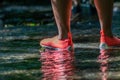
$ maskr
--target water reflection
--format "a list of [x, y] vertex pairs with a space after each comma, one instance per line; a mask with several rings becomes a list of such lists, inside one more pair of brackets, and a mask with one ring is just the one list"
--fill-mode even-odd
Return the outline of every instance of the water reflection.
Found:
[[46, 49], [45, 50], [41, 52], [41, 56], [40, 59], [42, 63], [42, 65], [41, 70], [43, 74], [42, 79], [43, 80], [73, 80], [72, 77], [74, 73], [74, 65], [73, 67], [74, 59], [74, 55], [73, 51], [64, 50], [62, 51], [58, 51]]
[[110, 55], [112, 51], [111, 49], [101, 49], [100, 52], [100, 56], [99, 54], [98, 60], [100, 64], [100, 68], [101, 74], [100, 73], [101, 79], [102, 80], [108, 80], [109, 73], [108, 69], [109, 71], [109, 63]]
[[[94, 65], [93, 64], [95, 64], [92, 62], [89, 63], [89, 65], [87, 61], [85, 64], [81, 62], [81, 61], [75, 64], [76, 65], [78, 65], [78, 70], [77, 68], [75, 72], [74, 64], [74, 52], [72, 51], [62, 50], [64, 51], [58, 51], [47, 49], [45, 49], [45, 50], [41, 52], [41, 56], [40, 61], [41, 59], [42, 65], [41, 70], [43, 74], [42, 75], [42, 80], [114, 80], [118, 79], [118, 80], [120, 79], [119, 74], [120, 73], [119, 70], [119, 62], [120, 58], [119, 60], [120, 53], [119, 55], [120, 50], [106, 49], [101, 49], [100, 52], [99, 56], [97, 61], [99, 62]], [[84, 60], [85, 57], [87, 57], [85, 53], [80, 55], [83, 55], [80, 57], [78, 57], [79, 55], [76, 56], [77, 60], [75, 61], [78, 61], [78, 59], [82, 59], [83, 62], [87, 59]], [[92, 65], [93, 65], [94, 68], [94, 69], [90, 66]], [[96, 57], [96, 56], [91, 59], [95, 58], [96, 60]], [[78, 50], [81, 51], [83, 50]], [[99, 71], [97, 70], [100, 69]], [[92, 61], [94, 60], [90, 60]], [[95, 59], [95, 63], [96, 61]], [[116, 71], [117, 69], [117, 73]], [[84, 50], [85, 52], [85, 49]], [[86, 68], [87, 67], [89, 68]]]

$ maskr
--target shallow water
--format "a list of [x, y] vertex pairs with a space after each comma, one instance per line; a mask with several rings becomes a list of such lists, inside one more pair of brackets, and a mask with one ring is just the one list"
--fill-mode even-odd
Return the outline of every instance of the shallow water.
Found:
[[[120, 75], [119, 62], [120, 50], [116, 49], [100, 49], [102, 50], [96, 49], [84, 49], [80, 48], [73, 51], [68, 50], [56, 51], [48, 49], [45, 49], [45, 50], [41, 52], [41, 56], [40, 58], [42, 65], [41, 69], [42, 73], [42, 79], [40, 80], [119, 80], [120, 78], [119, 73]], [[80, 52], [75, 54], [76, 53], [74, 52], [78, 51]], [[97, 52], [99, 53], [96, 53]]]
[[[0, 62], [1, 60], [0, 67], [0, 80], [23, 80], [27, 79], [32, 80], [119, 80], [120, 78], [119, 73], [120, 75], [120, 64], [119, 66], [120, 60], [120, 50], [118, 49], [103, 50], [99, 50], [97, 46], [97, 48], [95, 48], [98, 43], [90, 44], [83, 44], [85, 45], [89, 45], [88, 47], [80, 46], [79, 47], [75, 46], [75, 48], [74, 52], [72, 51], [56, 51], [50, 50], [48, 49], [41, 52], [39, 52], [39, 46], [37, 40], [20, 40], [21, 44], [20, 45], [19, 41], [9, 41], [10, 43], [3, 46], [0, 51]], [[90, 49], [90, 45], [92, 46]], [[29, 43], [29, 47], [28, 45]]]
[[[76, 24], [72, 24], [71, 31], [72, 29], [73, 36], [73, 40], [75, 44], [75, 50], [74, 52], [70, 51], [67, 51], [53, 52], [49, 50], [43, 52], [39, 52], [40, 48], [39, 43], [40, 40], [47, 37], [50, 37], [57, 34], [57, 30], [54, 24], [48, 25], [32, 26], [19, 26], [5, 27], [0, 30], [0, 80], [52, 80], [81, 80], [119, 80], [120, 78], [120, 51], [119, 49], [107, 50], [102, 50], [100, 51], [98, 47], [99, 45], [99, 23], [97, 19], [92, 19], [89, 15], [89, 17], [85, 18], [79, 22], [79, 20]], [[120, 17], [119, 13], [114, 13], [113, 18], [113, 32], [116, 36], [120, 36], [120, 26], [119, 21]]]

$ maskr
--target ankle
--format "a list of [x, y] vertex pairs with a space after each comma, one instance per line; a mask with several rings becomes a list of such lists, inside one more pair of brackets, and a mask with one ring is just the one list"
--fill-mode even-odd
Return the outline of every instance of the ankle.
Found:
[[112, 32], [108, 32], [103, 30], [100, 31], [101, 36], [106, 37], [114, 38], [113, 37], [113, 36]]
[[69, 32], [65, 34], [60, 34], [58, 35], [58, 39], [62, 40], [70, 38], [69, 39], [73, 38], [72, 37], [72, 34]]
[[58, 39], [61, 40], [67, 39], [69, 37], [65, 36], [58, 35]]
[[59, 41], [60, 40], [68, 39], [68, 35], [63, 34], [65, 35], [61, 34], [59, 34], [58, 37]]
[[112, 38], [113, 38], [113, 35], [109, 33], [106, 33], [105, 36]]

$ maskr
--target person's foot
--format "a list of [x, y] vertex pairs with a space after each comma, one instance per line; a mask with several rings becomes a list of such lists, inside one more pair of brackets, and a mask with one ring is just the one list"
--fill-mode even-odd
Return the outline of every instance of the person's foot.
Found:
[[43, 47], [51, 48], [56, 49], [70, 49], [68, 48], [72, 47], [73, 44], [71, 38], [68, 38], [63, 40], [59, 40], [58, 37], [59, 36], [54, 36], [56, 37], [48, 38], [44, 39], [40, 41], [40, 45]]
[[108, 49], [110, 47], [115, 47], [120, 46], [120, 39], [116, 37], [109, 37], [103, 34], [102, 30], [101, 32], [100, 45], [100, 49]]

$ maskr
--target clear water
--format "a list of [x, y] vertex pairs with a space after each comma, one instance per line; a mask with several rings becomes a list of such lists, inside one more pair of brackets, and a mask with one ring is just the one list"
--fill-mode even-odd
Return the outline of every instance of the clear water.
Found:
[[[7, 27], [0, 29], [0, 80], [52, 80], [119, 80], [120, 78], [120, 51], [119, 49], [107, 50], [101, 50], [101, 52], [98, 48], [99, 40], [99, 24], [97, 19], [91, 18], [91, 16], [88, 17], [90, 18], [84, 18], [81, 22], [77, 22], [76, 25], [74, 24], [71, 29], [73, 34], [73, 40], [76, 45], [74, 53], [73, 51], [63, 51], [55, 52], [57, 51], [46, 50], [42, 52], [39, 52], [40, 48], [39, 43], [40, 40], [47, 37], [50, 37], [57, 34], [57, 30], [54, 24], [50, 25], [43, 25], [30, 27], [28, 26], [17, 26]], [[120, 36], [120, 26], [119, 21], [120, 17], [119, 13], [114, 13], [113, 18], [113, 33], [118, 36]], [[93, 43], [94, 45], [91, 44]]]

